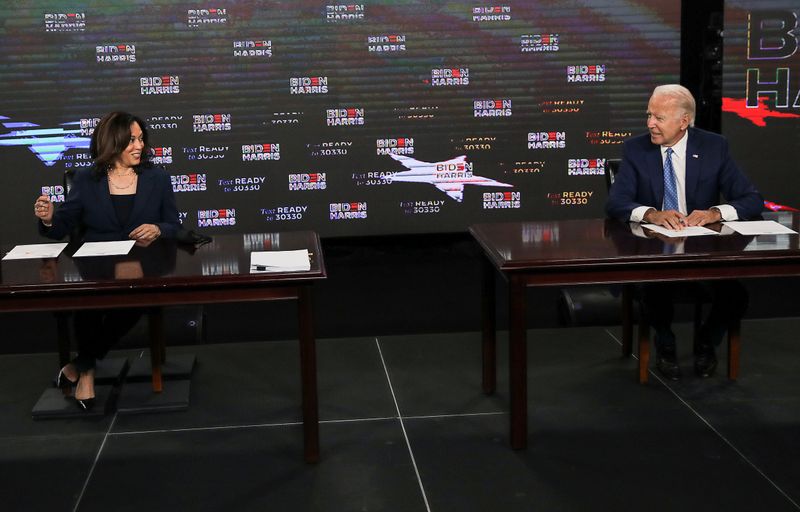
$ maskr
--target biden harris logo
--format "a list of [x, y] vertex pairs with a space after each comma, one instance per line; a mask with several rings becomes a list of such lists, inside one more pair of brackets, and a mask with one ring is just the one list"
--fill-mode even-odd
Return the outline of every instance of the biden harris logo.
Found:
[[566, 147], [566, 132], [562, 131], [543, 131], [541, 132], [529, 132], [527, 136], [527, 149], [562, 149]]
[[472, 21], [479, 22], [484, 22], [488, 21], [495, 22], [504, 22], [512, 20], [511, 11], [511, 6], [507, 5], [498, 5], [496, 6], [488, 6], [472, 7]]
[[173, 152], [172, 147], [151, 147], [150, 150], [150, 159], [151, 163], [158, 165], [171, 164], [173, 163]]
[[521, 192], [485, 192], [483, 195], [482, 207], [484, 210], [493, 209], [517, 209], [521, 208]]
[[288, 175], [288, 190], [292, 191], [315, 190], [325, 190], [327, 187], [327, 180], [326, 173], [322, 172], [318, 172], [316, 173], [292, 173]]
[[97, 63], [112, 63], [119, 62], [136, 63], [136, 46], [133, 44], [127, 44], [121, 43], [119, 44], [97, 45], [95, 48]]
[[367, 46], [368, 52], [381, 53], [387, 53], [406, 52], [406, 36], [399, 34], [390, 34], [388, 35], [367, 36]]
[[520, 49], [522, 53], [537, 52], [555, 52], [559, 51], [559, 34], [527, 34], [520, 37]]
[[585, 65], [567, 66], [566, 69], [567, 83], [581, 83], [604, 82], [606, 78], [606, 65], [596, 64], [598, 65]]
[[171, 178], [172, 187], [174, 192], [199, 192], [207, 190], [207, 175], [204, 173], [191, 173], [189, 174], [173, 175]]
[[289, 81], [289, 90], [290, 94], [328, 94], [328, 76], [309, 76], [307, 77], [292, 77]]
[[233, 57], [254, 58], [272, 58], [273, 53], [271, 40], [257, 39], [259, 40], [242, 40], [233, 42]]
[[430, 83], [432, 87], [440, 87], [463, 86], [469, 85], [470, 75], [469, 68], [435, 68], [431, 70], [431, 76]]
[[512, 99], [488, 99], [486, 100], [473, 100], [473, 109], [474, 117], [510, 117], [512, 114]]
[[376, 139], [377, 155], [409, 155], [414, 154], [414, 139], [406, 137], [404, 138]]
[[257, 161], [280, 160], [280, 145], [275, 143], [264, 143], [260, 144], [252, 144], [242, 145], [242, 161]]
[[217, 25], [226, 24], [228, 20], [228, 13], [226, 8], [207, 8], [203, 9], [187, 9], [187, 25], [191, 28], [200, 28], [209, 25]]
[[604, 175], [605, 171], [606, 159], [602, 158], [586, 159], [568, 159], [568, 176], [587, 175]]
[[193, 128], [193, 132], [197, 133], [202, 132], [209, 132], [230, 131], [232, 128], [231, 120], [232, 120], [231, 114], [223, 113], [212, 113], [208, 114], [197, 114], [192, 116]]
[[49, 186], [41, 186], [41, 195], [47, 196], [51, 202], [56, 203], [62, 203], [65, 199], [65, 187], [61, 185], [53, 185]]
[[44, 26], [46, 32], [84, 32], [86, 28], [86, 16], [85, 12], [60, 12], [56, 13], [44, 13]]
[[326, 109], [326, 126], [359, 126], [364, 125], [365, 115], [365, 110], [362, 108], [342, 108], [338, 109]]
[[236, 213], [235, 209], [217, 209], [213, 210], [197, 210], [197, 217], [198, 227], [228, 227], [236, 225]]
[[176, 94], [180, 94], [180, 81], [179, 76], [169, 75], [162, 76], [140, 77], [140, 91], [141, 95], [153, 95]]
[[329, 219], [333, 221], [364, 219], [367, 218], [367, 202], [349, 202], [347, 203], [329, 203]]
[[365, 18], [365, 4], [329, 4], [325, 6], [325, 21], [331, 22], [361, 20]]

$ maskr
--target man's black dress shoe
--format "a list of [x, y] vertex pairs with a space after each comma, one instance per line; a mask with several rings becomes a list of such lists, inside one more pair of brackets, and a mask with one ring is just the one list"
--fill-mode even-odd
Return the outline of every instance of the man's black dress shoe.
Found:
[[704, 345], [698, 347], [695, 353], [694, 368], [697, 375], [702, 378], [707, 378], [713, 375], [718, 363], [713, 346], [708, 345]]
[[669, 380], [676, 381], [680, 379], [681, 375], [681, 371], [679, 367], [674, 353], [671, 354], [667, 353], [657, 354], [656, 362], [656, 366], [662, 376]]

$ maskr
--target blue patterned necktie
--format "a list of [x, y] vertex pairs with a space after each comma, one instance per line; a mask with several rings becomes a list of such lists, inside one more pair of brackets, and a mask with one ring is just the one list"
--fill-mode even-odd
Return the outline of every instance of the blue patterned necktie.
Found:
[[663, 210], [679, 210], [678, 197], [676, 182], [671, 157], [673, 149], [667, 147], [663, 170], [664, 174], [664, 193]]

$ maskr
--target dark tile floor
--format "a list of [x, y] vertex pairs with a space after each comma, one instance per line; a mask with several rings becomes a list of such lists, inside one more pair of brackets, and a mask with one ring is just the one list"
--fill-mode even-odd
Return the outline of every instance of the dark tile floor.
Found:
[[[691, 376], [688, 344], [682, 362], [687, 370], [681, 382], [667, 385], [654, 376], [645, 387], [635, 383], [636, 361], [619, 357], [618, 330], [597, 327], [529, 331], [529, 448], [513, 452], [508, 445], [506, 348], [501, 344], [498, 394], [489, 398], [480, 392], [479, 333], [471, 333], [318, 340], [322, 462], [312, 467], [302, 462], [297, 343], [292, 341], [236, 343], [173, 348], [170, 353], [193, 351], [197, 356], [189, 411], [157, 414], [109, 415], [99, 419], [32, 420], [30, 412], [56, 366], [54, 354], [0, 355], [0, 502], [6, 511], [270, 510], [315, 511], [711, 511], [800, 510], [800, 356], [796, 344], [800, 319], [745, 321], [741, 378], [733, 384], [720, 374], [704, 382]], [[678, 335], [685, 338], [689, 327], [680, 325]]]

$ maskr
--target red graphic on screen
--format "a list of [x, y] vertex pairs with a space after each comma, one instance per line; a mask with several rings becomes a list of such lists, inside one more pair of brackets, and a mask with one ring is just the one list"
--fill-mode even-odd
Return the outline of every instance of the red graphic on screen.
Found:
[[780, 112], [771, 109], [767, 106], [765, 97], [759, 97], [758, 106], [754, 108], [747, 108], [745, 98], [738, 99], [722, 97], [722, 112], [731, 112], [751, 122], [755, 125], [761, 127], [766, 126], [766, 119], [770, 117], [785, 118], [800, 118], [800, 114], [795, 114]]
[[773, 211], [786, 211], [795, 212], [800, 211], [795, 208], [783, 205], [778, 204], [774, 202], [765, 200], [764, 205], [765, 209]]

